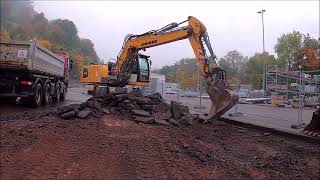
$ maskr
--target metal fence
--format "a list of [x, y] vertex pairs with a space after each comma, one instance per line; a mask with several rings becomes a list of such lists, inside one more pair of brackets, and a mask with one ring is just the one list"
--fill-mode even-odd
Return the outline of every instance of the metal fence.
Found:
[[[294, 75], [276, 72], [274, 75], [270, 73], [266, 73], [266, 93], [264, 98], [263, 93], [253, 85], [253, 90], [244, 91], [242, 86], [241, 85], [242, 82], [248, 83], [248, 81], [241, 81], [242, 78], [253, 76], [249, 74], [243, 74], [239, 76], [240, 82], [235, 86], [233, 86], [234, 90], [238, 92], [240, 96], [239, 104], [238, 104], [227, 112], [223, 117], [230, 118], [239, 121], [290, 131], [301, 131], [302, 127], [310, 122], [312, 118], [312, 114], [315, 109], [316, 104], [319, 100], [320, 82], [320, 76], [309, 76], [310, 72], [301, 71], [299, 72], [290, 72]], [[203, 114], [208, 112], [211, 105], [211, 101], [204, 91], [200, 91], [199, 89], [203, 89], [199, 83], [196, 91], [191, 92], [177, 89], [176, 93], [167, 94], [165, 89], [160, 92], [165, 99], [169, 102], [173, 100], [187, 105], [192, 113], [199, 113]], [[272, 82], [268, 76], [277, 77]], [[247, 97], [242, 95], [247, 93]], [[311, 100], [315, 102], [306, 102]]]

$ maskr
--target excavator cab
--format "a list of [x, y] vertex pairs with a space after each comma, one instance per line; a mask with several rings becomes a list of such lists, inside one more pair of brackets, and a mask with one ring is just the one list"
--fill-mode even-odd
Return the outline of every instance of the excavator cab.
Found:
[[146, 84], [144, 83], [149, 83], [150, 75], [150, 67], [151, 63], [150, 56], [145, 55], [141, 54], [138, 54], [136, 58], [136, 60], [133, 64], [132, 72], [131, 72], [128, 84], [129, 85], [142, 86]]
[[[109, 86], [115, 86], [114, 79], [115, 81], [117, 77], [114, 74], [112, 70], [114, 68], [115, 64], [116, 63], [110, 62], [107, 64], [101, 64], [85, 66], [81, 69], [81, 75], [80, 82], [83, 83], [88, 84], [97, 85], [101, 84]], [[142, 86], [149, 82], [150, 74], [150, 67], [151, 63], [150, 56], [144, 55], [139, 53], [135, 58], [135, 60], [131, 65], [130, 69], [131, 71], [130, 76], [128, 80], [127, 85]]]

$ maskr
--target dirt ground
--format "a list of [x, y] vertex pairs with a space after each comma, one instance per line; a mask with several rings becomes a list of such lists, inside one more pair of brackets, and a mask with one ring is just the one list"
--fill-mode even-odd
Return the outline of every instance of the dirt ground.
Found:
[[1, 116], [1, 143], [0, 150], [1, 154], [0, 179], [126, 179], [320, 179], [320, 143], [313, 143], [273, 134], [269, 134], [261, 131], [218, 122], [204, 125], [196, 123], [192, 126], [180, 128], [151, 125], [139, 124], [119, 116], [105, 116], [100, 119], [94, 118], [86, 119], [64, 120], [45, 113], [27, 113], [14, 116]]

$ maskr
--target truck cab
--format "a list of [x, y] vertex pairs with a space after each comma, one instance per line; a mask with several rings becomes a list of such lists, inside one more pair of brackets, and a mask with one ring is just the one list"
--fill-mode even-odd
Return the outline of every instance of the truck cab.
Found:
[[66, 81], [68, 81], [70, 74], [71, 73], [69, 73], [72, 68], [72, 64], [73, 62], [69, 57], [68, 53], [63, 51], [54, 51], [53, 53], [59, 56], [63, 57], [65, 63], [64, 64], [64, 77]]

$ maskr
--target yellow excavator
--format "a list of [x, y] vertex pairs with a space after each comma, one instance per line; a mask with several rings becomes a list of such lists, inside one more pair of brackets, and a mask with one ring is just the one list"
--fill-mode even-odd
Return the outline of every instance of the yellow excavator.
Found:
[[[98, 65], [86, 66], [82, 68], [81, 83], [90, 84], [101, 84], [110, 87], [122, 87], [129, 85], [143, 86], [144, 84], [149, 82], [150, 68], [150, 61], [149, 56], [140, 54], [139, 51], [149, 48], [185, 39], [189, 39], [191, 45], [197, 60], [200, 68], [199, 70], [203, 77], [206, 91], [210, 97], [211, 101], [211, 106], [210, 111], [206, 118], [206, 122], [218, 118], [231, 108], [237, 103], [239, 98], [237, 94], [233, 92], [231, 88], [227, 84], [224, 70], [219, 67], [216, 57], [212, 49], [206, 29], [202, 22], [195, 18], [189, 15], [188, 19], [180, 23], [171, 23], [164, 27], [157, 30], [152, 30], [139, 35], [128, 34], [125, 38], [120, 52], [115, 63], [109, 63], [106, 65]], [[183, 26], [181, 25], [188, 22], [188, 25]]]

